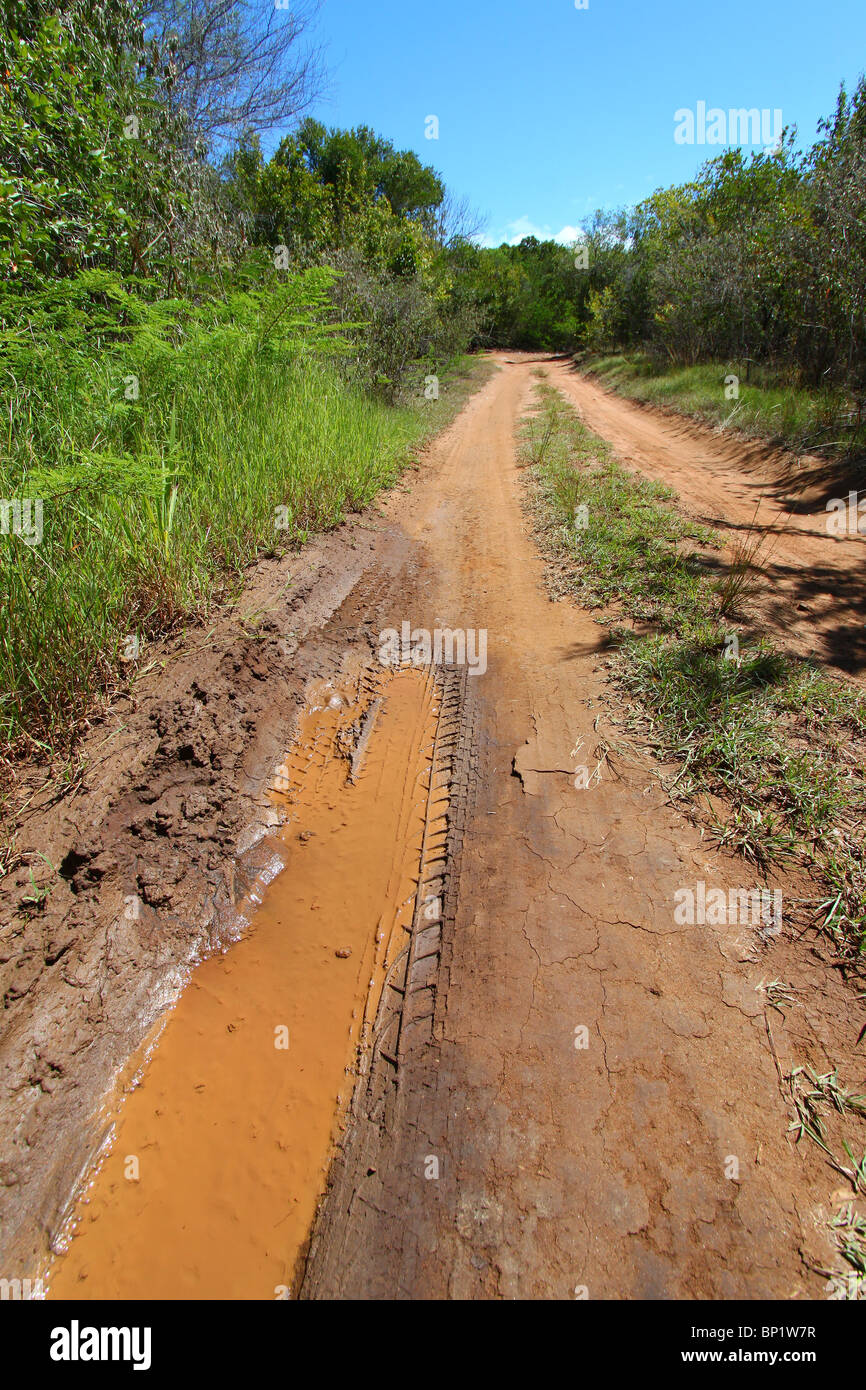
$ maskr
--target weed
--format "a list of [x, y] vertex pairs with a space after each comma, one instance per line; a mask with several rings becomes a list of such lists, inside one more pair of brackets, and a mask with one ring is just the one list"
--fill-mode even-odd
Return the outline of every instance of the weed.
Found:
[[762, 981], [756, 989], [765, 996], [768, 1005], [784, 1015], [785, 1010], [793, 1005], [795, 1001], [795, 992], [792, 987], [777, 979], [766, 982]]

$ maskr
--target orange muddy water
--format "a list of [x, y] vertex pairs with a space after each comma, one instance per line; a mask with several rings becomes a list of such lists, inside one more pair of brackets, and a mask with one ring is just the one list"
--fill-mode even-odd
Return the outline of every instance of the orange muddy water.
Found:
[[289, 818], [277, 833], [286, 867], [269, 888], [245, 935], [235, 946], [199, 965], [155, 1042], [138, 1058], [138, 1077], [117, 1106], [110, 1149], [79, 1202], [64, 1247], [48, 1274], [51, 1298], [155, 1299], [288, 1297], [324, 1182], [335, 1133], [350, 1096], [356, 1046], [380, 991], [382, 980], [411, 923], [425, 821], [437, 698], [431, 675], [410, 670], [363, 679], [349, 690], [326, 683], [311, 692], [295, 748], [277, 774], [273, 798]]

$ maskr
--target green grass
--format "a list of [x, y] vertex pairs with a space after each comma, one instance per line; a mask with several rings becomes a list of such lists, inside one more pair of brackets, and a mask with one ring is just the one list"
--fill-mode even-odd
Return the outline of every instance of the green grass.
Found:
[[333, 527], [395, 480], [416, 446], [445, 422], [462, 398], [451, 386], [461, 371], [445, 373], [439, 402], [417, 398], [395, 409], [346, 383], [339, 356], [349, 351], [320, 324], [331, 272], [313, 271], [261, 293], [241, 293], [198, 309], [186, 302], [152, 304], [128, 294], [111, 275], [91, 275], [62, 301], [43, 303], [41, 320], [6, 322], [0, 355], [5, 414], [0, 429], [0, 498], [42, 498], [44, 534], [40, 544], [29, 546], [17, 535], [0, 535], [0, 739], [8, 753], [69, 748], [79, 720], [136, 667], [126, 659], [138, 647], [235, 594], [241, 586], [244, 568], [260, 554], [298, 546], [313, 532]]
[[[793, 1113], [789, 1130], [798, 1144], [804, 1137], [811, 1140], [823, 1153], [830, 1167], [851, 1185], [852, 1197], [829, 1223], [829, 1229], [844, 1264], [834, 1269], [815, 1268], [828, 1279], [827, 1289], [832, 1299], [861, 1300], [866, 1298], [866, 1219], [860, 1206], [866, 1191], [866, 1153], [858, 1159], [859, 1145], [853, 1149], [844, 1134], [843, 1121], [849, 1121], [847, 1128], [852, 1138], [856, 1122], [866, 1118], [866, 1096], [850, 1091], [840, 1083], [837, 1069], [821, 1075], [807, 1066], [799, 1066], [782, 1079], [787, 1086]], [[841, 1142], [844, 1158], [839, 1157], [838, 1147]]]
[[830, 1277], [830, 1298], [837, 1300], [863, 1300], [866, 1296], [866, 1218], [856, 1210], [853, 1202], [849, 1202], [837, 1215], [831, 1224], [839, 1252], [850, 1268], [847, 1272], [827, 1271]]
[[[705, 807], [716, 840], [764, 867], [792, 860], [810, 868], [825, 888], [815, 906], [820, 922], [846, 956], [859, 956], [866, 946], [866, 886], [862, 831], [866, 800], [866, 698], [860, 691], [826, 675], [818, 668], [737, 633], [726, 615], [727, 584], [709, 571], [706, 561], [717, 538], [678, 513], [673, 492], [616, 465], [606, 444], [585, 428], [569, 405], [549, 386], [539, 385], [537, 415], [523, 423], [523, 460], [531, 469], [531, 507], [559, 589], [572, 594], [586, 606], [604, 606], [600, 619], [612, 630], [616, 645], [609, 669], [620, 696], [618, 718], [677, 770], [668, 783], [673, 796]], [[543, 418], [547, 443], [540, 461], [531, 446]], [[574, 508], [585, 507], [583, 527]]]
[[671, 614], [699, 616], [702, 570], [688, 542], [715, 548], [721, 543], [711, 530], [688, 521], [670, 505], [676, 494], [661, 484], [630, 474], [615, 461], [607, 444], [587, 431], [559, 393], [546, 386], [539, 386], [540, 410], [524, 422], [521, 434], [522, 460], [535, 466], [539, 483], [556, 526], [550, 542], [580, 560], [573, 580], [583, 605], [595, 608], [615, 601], [631, 618], [667, 624]]
[[[621, 395], [695, 417], [710, 425], [740, 430], [749, 435], [775, 440], [795, 449], [836, 451], [861, 445], [866, 441], [866, 427], [861, 426], [858, 434], [853, 402], [841, 391], [819, 391], [780, 381], [765, 369], [753, 366], [747, 380], [747, 364], [735, 362], [661, 367], [642, 353], [606, 355], [581, 356], [580, 368], [593, 373], [602, 384]], [[725, 378], [730, 375], [738, 377], [738, 399], [727, 399], [725, 393]]]

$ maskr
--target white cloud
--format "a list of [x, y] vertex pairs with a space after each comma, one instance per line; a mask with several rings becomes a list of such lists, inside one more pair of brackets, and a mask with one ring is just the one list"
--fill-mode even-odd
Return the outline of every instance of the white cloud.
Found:
[[553, 239], [561, 245], [570, 246], [583, 240], [583, 233], [580, 228], [573, 226], [567, 225], [560, 230]]
[[540, 241], [552, 240], [561, 245], [569, 246], [582, 239], [583, 235], [579, 227], [565, 225], [557, 233], [548, 225], [540, 225], [534, 222], [525, 214], [510, 222], [500, 231], [493, 233], [486, 233], [481, 239], [481, 244], [486, 247], [497, 247], [504, 243], [514, 246], [519, 244], [525, 237], [534, 237]]

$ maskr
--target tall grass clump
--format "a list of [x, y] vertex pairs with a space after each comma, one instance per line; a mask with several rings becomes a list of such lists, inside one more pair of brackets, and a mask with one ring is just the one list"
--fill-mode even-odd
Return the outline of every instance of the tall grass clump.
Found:
[[425, 423], [417, 411], [392, 409], [347, 384], [336, 360], [348, 346], [325, 322], [334, 272], [317, 268], [270, 284], [259, 267], [258, 285], [200, 299], [160, 300], [150, 286], [95, 269], [43, 289], [25, 301], [8, 294], [0, 300], [0, 381], [4, 415], [0, 437], [0, 500], [42, 502], [42, 539], [31, 545], [9, 523], [0, 538], [0, 738], [8, 745], [61, 745], [79, 715], [116, 682], [120, 664], [140, 643], [231, 593], [244, 566], [262, 551], [297, 544], [311, 531], [332, 527], [393, 479]]

